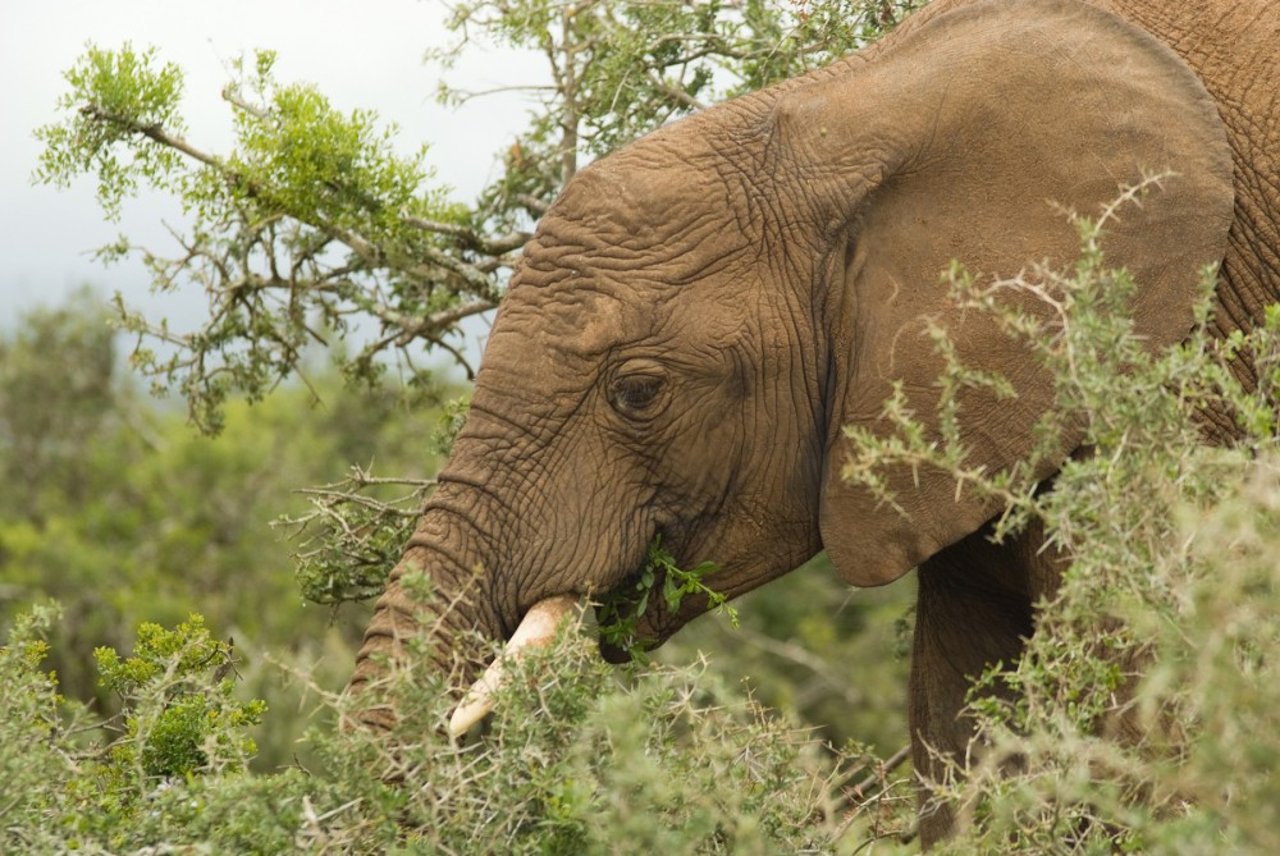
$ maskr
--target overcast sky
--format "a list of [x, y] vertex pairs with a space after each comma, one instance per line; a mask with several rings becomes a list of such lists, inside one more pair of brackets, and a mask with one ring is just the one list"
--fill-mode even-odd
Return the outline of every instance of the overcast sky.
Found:
[[[187, 77], [183, 105], [191, 142], [210, 151], [226, 151], [230, 140], [230, 112], [219, 96], [231, 59], [261, 47], [278, 51], [277, 80], [314, 82], [338, 109], [370, 108], [399, 124], [406, 152], [425, 142], [431, 145], [429, 160], [461, 200], [470, 201], [495, 170], [494, 153], [506, 147], [523, 124], [528, 105], [514, 96], [493, 96], [453, 112], [437, 105], [433, 99], [440, 71], [421, 62], [424, 51], [449, 39], [441, 23], [445, 13], [439, 0], [225, 0], [201, 3], [167, 0], [0, 0], [0, 308], [0, 325], [8, 325], [20, 308], [52, 302], [86, 282], [106, 296], [119, 289], [129, 302], [165, 313], [182, 328], [198, 321], [204, 305], [198, 294], [162, 301], [148, 295], [148, 279], [138, 264], [121, 264], [105, 269], [90, 258], [90, 251], [124, 233], [153, 248], [171, 247], [161, 221], [182, 222], [170, 201], [149, 196], [128, 204], [120, 224], [106, 223], [95, 203], [92, 182], [86, 180], [64, 191], [30, 184], [40, 147], [31, 132], [55, 119], [54, 104], [65, 88], [62, 74], [83, 52], [88, 40], [108, 49], [130, 40], [135, 48], [156, 45], [161, 59], [178, 63]], [[470, 54], [447, 78], [472, 90], [537, 80], [544, 74], [539, 57], [509, 52]]]

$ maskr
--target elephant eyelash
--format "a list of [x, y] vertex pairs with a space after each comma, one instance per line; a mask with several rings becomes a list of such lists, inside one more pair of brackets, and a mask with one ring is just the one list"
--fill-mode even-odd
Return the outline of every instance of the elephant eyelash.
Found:
[[610, 402], [616, 410], [624, 415], [645, 415], [659, 399], [664, 385], [663, 378], [653, 375], [631, 375], [616, 379], [611, 386], [609, 394]]

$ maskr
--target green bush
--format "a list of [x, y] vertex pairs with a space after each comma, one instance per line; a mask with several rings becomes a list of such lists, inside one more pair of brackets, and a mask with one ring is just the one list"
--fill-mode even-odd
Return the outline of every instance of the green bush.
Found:
[[[885, 412], [902, 430], [888, 442], [855, 432], [862, 465], [849, 475], [877, 489], [879, 468], [889, 464], [935, 465], [949, 470], [964, 488], [1001, 498], [1008, 509], [997, 532], [1010, 533], [1034, 518], [1043, 522], [1051, 544], [1072, 559], [1059, 593], [1040, 608], [1036, 630], [1020, 662], [991, 669], [969, 698], [978, 726], [971, 769], [936, 787], [931, 798], [953, 805], [961, 828], [949, 852], [1275, 852], [1280, 848], [1280, 780], [1273, 774], [1280, 759], [1280, 735], [1271, 727], [1280, 697], [1280, 591], [1274, 557], [1280, 554], [1280, 453], [1275, 444], [1277, 390], [1280, 386], [1280, 307], [1271, 307], [1261, 328], [1221, 341], [1207, 331], [1215, 272], [1206, 272], [1197, 330], [1179, 347], [1154, 355], [1136, 332], [1125, 307], [1136, 286], [1126, 272], [1107, 269], [1101, 249], [1106, 222], [1079, 221], [1083, 255], [1070, 274], [1042, 270], [979, 288], [960, 271], [952, 278], [958, 301], [968, 309], [993, 313], [1056, 378], [1057, 409], [1039, 426], [1047, 455], [1066, 426], [1085, 426], [1085, 450], [1062, 465], [1050, 491], [1035, 491], [1029, 465], [994, 474], [970, 464], [963, 440], [961, 390], [976, 383], [999, 387], [1000, 378], [977, 378], [952, 360], [942, 381], [943, 437], [929, 437], [898, 397]], [[1207, 413], [1235, 421], [1235, 438], [1227, 444]], [[1037, 315], [1014, 306], [1027, 299], [1052, 302], [1055, 311]], [[1241, 362], [1253, 367], [1256, 384], [1242, 384]], [[1001, 686], [1015, 691], [994, 696], [986, 691]], [[939, 353], [951, 353], [939, 332]]]
[[[246, 763], [253, 744], [245, 731], [265, 713], [261, 703], [232, 701], [228, 647], [213, 640], [195, 617], [171, 631], [144, 625], [131, 657], [104, 650], [98, 656], [104, 682], [123, 693], [122, 736], [116, 741], [63, 717], [53, 679], [37, 669], [53, 614], [45, 609], [19, 623], [0, 657], [0, 679], [18, 691], [0, 716], [1, 758], [18, 773], [0, 785], [0, 800], [11, 806], [0, 839], [4, 851], [154, 852], [196, 846], [219, 852], [338, 852], [677, 853], [851, 852], [875, 837], [900, 833], [909, 820], [900, 779], [890, 787], [869, 759], [831, 752], [708, 672], [704, 662], [680, 668], [649, 665], [617, 670], [604, 665], [575, 622], [549, 647], [516, 663], [486, 737], [460, 746], [443, 735], [456, 690], [448, 676], [422, 666], [394, 670], [377, 690], [403, 714], [394, 734], [317, 727], [309, 733], [315, 764], [266, 775], [251, 774]], [[24, 759], [33, 742], [45, 757]], [[341, 710], [351, 702], [329, 699]]]
[[261, 701], [238, 702], [233, 699], [230, 646], [211, 639], [198, 615], [169, 632], [156, 625], [143, 624], [132, 656], [123, 659], [113, 649], [98, 649], [97, 660], [103, 684], [121, 697], [121, 713], [105, 721], [90, 721], [82, 707], [67, 703], [56, 691], [56, 677], [37, 668], [48, 650], [43, 638], [61, 616], [56, 608], [41, 607], [19, 618], [0, 656], [0, 674], [9, 701], [0, 724], [4, 768], [12, 772], [0, 785], [0, 800], [9, 808], [0, 838], [5, 852], [115, 851], [131, 845], [140, 830], [148, 827], [168, 792], [200, 777], [243, 778], [256, 745], [244, 730], [258, 722], [266, 709]]
[[114, 649], [102, 647], [94, 651], [101, 684], [122, 698], [126, 712], [123, 717], [126, 738], [112, 745], [112, 759], [122, 767], [138, 769], [147, 777], [187, 776], [200, 770], [236, 762], [242, 765], [258, 751], [255, 742], [248, 737], [228, 736], [244, 727], [259, 724], [267, 706], [260, 699], [241, 704], [232, 701], [233, 680], [225, 676], [210, 682], [209, 693], [193, 688], [191, 681], [208, 669], [218, 676], [234, 668], [232, 645], [209, 638], [202, 616], [194, 615], [170, 632], [152, 622], [140, 625], [133, 655], [123, 659]]

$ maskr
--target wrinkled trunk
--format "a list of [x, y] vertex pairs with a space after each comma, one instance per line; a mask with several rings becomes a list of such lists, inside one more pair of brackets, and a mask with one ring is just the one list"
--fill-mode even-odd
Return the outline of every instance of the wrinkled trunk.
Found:
[[[468, 650], [468, 641], [478, 635], [485, 640], [507, 642], [532, 607], [548, 597], [581, 591], [587, 565], [618, 563], [586, 548], [597, 543], [605, 523], [587, 520], [571, 506], [580, 499], [583, 473], [564, 466], [565, 452], [552, 441], [560, 437], [564, 421], [545, 410], [560, 399], [553, 390], [532, 394], [522, 376], [521, 348], [529, 339], [523, 335], [501, 337], [496, 327], [477, 381], [468, 417], [399, 565], [393, 571], [368, 628], [351, 683], [353, 691], [365, 689], [386, 670], [387, 662], [407, 662], [406, 639], [429, 637], [434, 643], [428, 654], [438, 674], [450, 676], [453, 687], [470, 686], [487, 664], [487, 651]], [[371, 710], [361, 715], [361, 720], [388, 727], [396, 718], [391, 710]], [[423, 605], [420, 589], [411, 582], [418, 575], [432, 594]]]
[[[457, 511], [447, 494], [439, 492], [432, 499], [400, 562], [392, 571], [365, 634], [349, 686], [354, 694], [365, 690], [385, 674], [389, 665], [407, 660], [406, 641], [429, 633], [434, 642], [429, 655], [433, 666], [443, 674], [457, 673], [454, 686], [464, 686], [477, 676], [484, 665], [477, 652], [467, 652], [459, 644], [474, 632], [487, 639], [503, 640], [517, 617], [501, 615], [492, 593], [485, 559], [488, 537]], [[362, 722], [379, 727], [392, 727], [395, 714], [387, 707], [365, 707], [358, 716]], [[406, 576], [421, 574], [430, 593], [423, 603], [412, 580], [406, 585]]]

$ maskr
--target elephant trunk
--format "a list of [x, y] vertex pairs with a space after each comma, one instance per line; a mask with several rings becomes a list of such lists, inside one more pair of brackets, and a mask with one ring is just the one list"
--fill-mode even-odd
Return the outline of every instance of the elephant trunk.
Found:
[[[483, 550], [477, 548], [488, 541], [470, 525], [459, 525], [457, 517], [443, 508], [427, 509], [403, 556], [389, 576], [384, 593], [378, 599], [348, 686], [352, 693], [362, 693], [384, 676], [390, 666], [407, 661], [406, 641], [426, 635], [434, 642], [429, 652], [432, 667], [442, 674], [452, 674], [463, 687], [476, 678], [484, 665], [477, 654], [460, 649], [461, 642], [478, 636], [502, 641], [520, 616], [503, 614], [490, 589], [492, 579], [485, 569]], [[359, 713], [359, 721], [375, 727], [390, 728], [396, 720], [390, 707], [366, 706]], [[423, 575], [423, 584], [432, 593], [424, 602], [415, 596], [416, 584], [405, 577]]]
[[[502, 643], [513, 638], [538, 644], [553, 637], [558, 618], [568, 613], [573, 599], [559, 597], [581, 589], [563, 569], [581, 557], [564, 555], [568, 539], [555, 537], [547, 511], [555, 493], [528, 475], [539, 468], [529, 463], [537, 449], [547, 446], [544, 435], [526, 431], [516, 442], [504, 439], [510, 426], [487, 401], [487, 390], [507, 377], [496, 370], [491, 342], [467, 420], [404, 554], [391, 574], [367, 630], [349, 687], [358, 693], [386, 673], [387, 665], [408, 660], [406, 640], [425, 637], [434, 643], [427, 653], [433, 668], [461, 690], [481, 677], [489, 652], [470, 647], [477, 637]], [[373, 708], [366, 704], [358, 719], [373, 726], [391, 727], [398, 718], [390, 708]], [[500, 666], [468, 695], [463, 704], [487, 705], [485, 687], [492, 689], [500, 679]], [[413, 578], [422, 578], [431, 595], [423, 605]], [[556, 602], [545, 610], [539, 605], [550, 598]], [[519, 626], [532, 615], [532, 626]]]
[[[513, 571], [529, 569], [508, 567], [522, 558], [504, 550], [478, 522], [497, 518], [478, 491], [457, 477], [441, 479], [447, 483], [432, 496], [400, 562], [393, 569], [367, 628], [348, 689], [358, 695], [387, 674], [388, 668], [408, 660], [407, 640], [425, 637], [431, 640], [428, 665], [440, 675], [449, 675], [454, 688], [470, 686], [448, 729], [456, 736], [486, 715], [492, 706], [490, 695], [503, 679], [505, 662], [525, 649], [550, 643], [561, 619], [576, 611], [577, 596], [528, 588]], [[375, 728], [392, 729], [397, 717], [389, 706], [366, 703], [359, 708], [358, 721]], [[477, 638], [509, 642], [506, 654], [485, 668], [486, 652], [465, 647]], [[415, 597], [419, 584], [431, 592], [428, 598]], [[495, 556], [503, 556], [506, 567], [494, 567]]]

